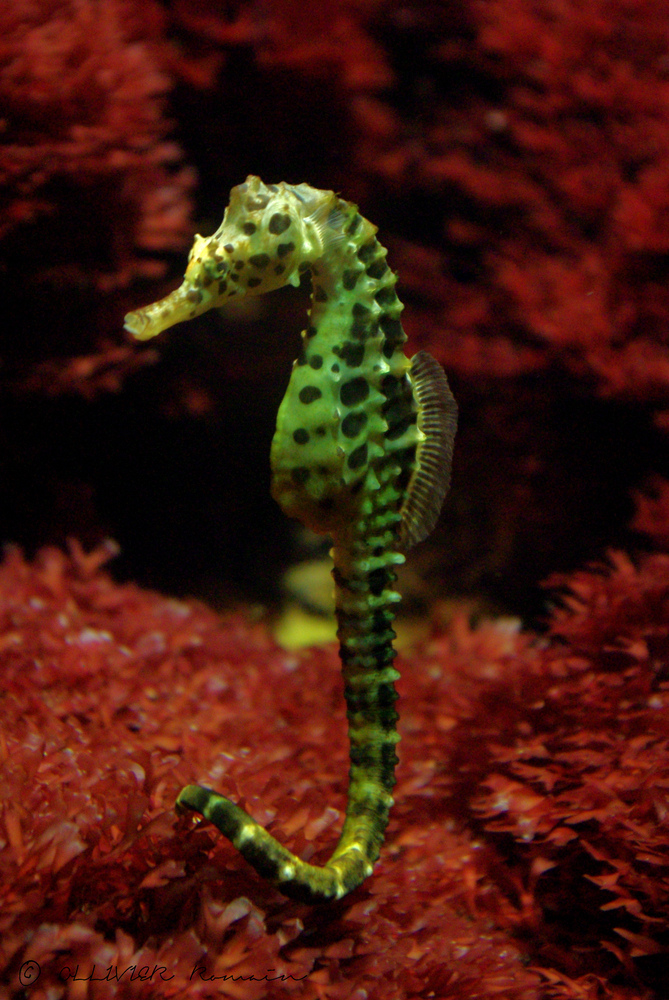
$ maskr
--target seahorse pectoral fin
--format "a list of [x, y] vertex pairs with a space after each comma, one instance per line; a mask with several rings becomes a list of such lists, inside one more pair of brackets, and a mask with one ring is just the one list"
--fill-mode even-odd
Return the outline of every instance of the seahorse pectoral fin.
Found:
[[442, 367], [428, 352], [420, 351], [411, 360], [411, 380], [418, 409], [418, 426], [424, 437], [417, 447], [416, 465], [408, 486], [406, 497], [401, 509], [402, 521], [400, 531], [400, 542], [404, 550], [408, 550], [429, 535], [436, 523], [449, 486], [455, 434], [457, 427], [457, 406]]

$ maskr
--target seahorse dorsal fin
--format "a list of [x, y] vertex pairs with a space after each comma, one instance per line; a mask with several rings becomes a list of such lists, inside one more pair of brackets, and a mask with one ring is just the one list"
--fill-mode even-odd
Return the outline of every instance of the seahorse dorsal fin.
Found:
[[415, 398], [418, 408], [418, 426], [426, 438], [417, 447], [416, 465], [408, 486], [407, 495], [401, 510], [400, 542], [405, 551], [424, 539], [433, 530], [449, 487], [454, 440], [457, 424], [457, 405], [451, 392], [443, 369], [429, 353], [420, 350], [412, 359], [411, 378]]

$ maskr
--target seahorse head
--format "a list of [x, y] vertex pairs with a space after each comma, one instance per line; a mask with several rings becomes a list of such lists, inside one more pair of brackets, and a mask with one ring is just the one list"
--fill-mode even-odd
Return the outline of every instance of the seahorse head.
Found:
[[232, 189], [229, 205], [220, 228], [210, 237], [195, 236], [182, 284], [171, 294], [150, 306], [127, 315], [124, 324], [138, 339], [147, 339], [177, 323], [224, 304], [230, 298], [253, 294], [262, 294], [287, 284], [299, 284], [300, 270], [323, 254], [326, 242], [333, 230], [330, 218], [334, 194], [315, 190], [307, 185], [266, 185], [257, 177], [249, 176], [245, 182]]

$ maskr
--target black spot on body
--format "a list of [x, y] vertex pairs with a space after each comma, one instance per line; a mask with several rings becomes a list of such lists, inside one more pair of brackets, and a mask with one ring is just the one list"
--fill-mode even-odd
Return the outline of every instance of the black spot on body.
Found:
[[392, 402], [387, 402], [383, 404], [382, 411], [388, 423], [389, 427], [393, 426], [398, 422], [413, 412], [411, 396], [407, 393], [403, 392], [392, 399]]
[[312, 338], [317, 335], [318, 331], [316, 327], [310, 324], [305, 330], [305, 334], [307, 338]]
[[360, 376], [346, 382], [341, 386], [340, 393], [341, 402], [346, 406], [352, 406], [363, 402], [369, 397], [369, 385], [367, 381], [364, 377]]
[[241, 271], [244, 267], [246, 263], [242, 260], [238, 260], [234, 262], [234, 266], [237, 271]]
[[397, 348], [403, 344], [406, 340], [406, 336], [403, 330], [400, 320], [387, 315], [383, 315], [380, 320], [380, 327], [385, 337], [383, 349], [383, 353], [386, 358], [390, 359]]
[[297, 428], [293, 433], [293, 437], [294, 441], [298, 444], [304, 444], [308, 443], [309, 439], [309, 434], [307, 430], [303, 428]]
[[340, 349], [339, 355], [342, 361], [350, 368], [358, 367], [362, 364], [365, 352], [365, 344], [360, 342], [346, 341]]
[[368, 444], [365, 442], [354, 450], [348, 458], [348, 467], [352, 470], [356, 470], [364, 466], [367, 461], [368, 455]]
[[[383, 404], [381, 409], [388, 425], [385, 436], [389, 440], [398, 440], [417, 419], [410, 380], [406, 376], [398, 378], [388, 375], [383, 380], [382, 387], [386, 400]], [[396, 452], [394, 457], [397, 459], [401, 456]]]
[[358, 436], [358, 435], [366, 425], [368, 421], [367, 414], [363, 411], [356, 411], [346, 415], [342, 421], [341, 427], [343, 435], [348, 438], [352, 439]]
[[340, 372], [340, 366], [336, 363], [334, 363], [331, 367], [331, 372], [336, 373]]
[[361, 272], [354, 270], [348, 269], [343, 271], [342, 278], [342, 284], [345, 290], [350, 291], [355, 288]]
[[373, 238], [362, 245], [358, 251], [357, 254], [358, 259], [365, 264], [369, 264], [375, 255], [378, 245], [376, 238]]
[[316, 286], [314, 290], [314, 300], [321, 303], [326, 302], [328, 298], [327, 294], [324, 289], [320, 286]]
[[242, 225], [242, 231], [247, 235], [252, 235], [256, 232], [257, 226], [252, 222], [247, 222]]
[[370, 816], [379, 821], [387, 820], [388, 808], [376, 798], [369, 796], [361, 800], [352, 803], [347, 810], [347, 814], [355, 817], [366, 816]]
[[[384, 643], [383, 647], [377, 650], [375, 655], [378, 666], [382, 668], [387, 665], [391, 665], [398, 653], [393, 649], [392, 642], [388, 641]], [[391, 582], [397, 579], [393, 573]], [[395, 714], [395, 722], [399, 716]]]
[[281, 264], [277, 264], [274, 268], [274, 273], [278, 275], [282, 274], [285, 270], [285, 265]]
[[374, 767], [376, 763], [376, 757], [375, 752], [372, 748], [365, 746], [351, 746], [349, 757], [352, 765], [363, 768], [366, 771], [371, 771]]
[[300, 401], [305, 404], [309, 404], [322, 397], [322, 391], [316, 386], [308, 385], [300, 390], [299, 395]]
[[230, 243], [224, 245], [224, 250], [229, 253], [233, 253], [235, 249], [234, 245]]
[[275, 213], [270, 218], [268, 226], [268, 231], [274, 235], [279, 235], [286, 231], [291, 226], [291, 219], [289, 215], [279, 213]]
[[203, 295], [201, 291], [195, 290], [191, 290], [187, 292], [186, 297], [188, 301], [194, 304], [198, 304], [203, 300]]
[[[345, 694], [348, 710], [353, 713], [363, 713], [372, 711], [372, 701], [369, 690], [364, 689], [356, 690], [352, 688], [347, 688]], [[358, 654], [355, 650], [346, 650], [342, 649], [342, 659], [347, 662], [351, 662], [357, 658]]]
[[233, 811], [229, 808], [233, 803], [224, 802], [216, 802], [207, 807], [207, 815], [210, 821], [226, 831], [226, 835], [234, 843], [240, 832], [243, 824], [242, 818], [238, 814], [240, 810]]
[[395, 743], [390, 741], [383, 744], [381, 748], [380, 782], [386, 790], [392, 790], [396, 783], [394, 774], [396, 765], [400, 762], [395, 752]]
[[262, 283], [262, 279], [258, 277], [252, 277], [247, 280], [247, 285], [250, 289], [258, 286]]
[[250, 264], [255, 267], [259, 269], [264, 269], [269, 265], [270, 261], [270, 257], [264, 253], [262, 253], [253, 255], [248, 258]]
[[389, 269], [387, 264], [385, 258], [381, 257], [367, 267], [366, 272], [369, 277], [376, 280], [380, 279]]
[[267, 854], [267, 848], [264, 844], [260, 842], [256, 844], [253, 840], [247, 839], [242, 844], [236, 845], [242, 855], [256, 870], [262, 877], [270, 881], [274, 881], [279, 877], [279, 873], [281, 866], [281, 859], [272, 857]]
[[[373, 616], [372, 627], [373, 631], [379, 634], [385, 633], [389, 629], [393, 619], [393, 614], [386, 609], [376, 609]], [[382, 554], [384, 550], [381, 546], [373, 551], [373, 555], [378, 556]]]
[[417, 421], [417, 415], [413, 413], [410, 413], [395, 423], [389, 426], [385, 436], [387, 440], [397, 440]]
[[386, 682], [380, 684], [377, 690], [377, 703], [381, 709], [393, 709], [398, 696], [393, 684], [390, 682]]
[[349, 332], [351, 336], [359, 340], [363, 340], [375, 333], [378, 327], [378, 321], [372, 319], [372, 314], [370, 309], [361, 303], [355, 303], [352, 309], [352, 313], [354, 320]]
[[362, 222], [362, 218], [360, 214], [356, 214], [351, 221], [345, 231], [346, 231], [347, 235], [354, 235], [357, 231], [360, 226]]
[[321, 368], [323, 364], [323, 360], [321, 356], [317, 354], [315, 354], [309, 358], [309, 364], [312, 369], [317, 370]]
[[392, 769], [400, 762], [395, 750], [395, 744], [391, 742], [383, 744], [381, 748], [381, 761], [383, 768]]
[[[387, 733], [391, 733], [396, 731], [396, 725], [399, 717], [397, 712], [394, 709], [386, 711], [380, 711], [378, 722], [381, 729]], [[380, 662], [378, 658], [376, 662]]]
[[368, 576], [368, 582], [370, 593], [375, 596], [380, 596], [385, 588], [389, 585], [391, 581], [389, 572], [384, 568], [378, 568], [370, 572]]
[[390, 402], [401, 396], [411, 392], [411, 388], [407, 376], [396, 377], [390, 374], [384, 377], [381, 388], [383, 393], [386, 397], [387, 401]]
[[236, 283], [239, 282], [240, 278], [239, 274], [235, 274], [234, 272], [230, 274], [230, 280]]
[[295, 250], [295, 245], [292, 241], [287, 243], [282, 243], [277, 246], [277, 254], [280, 258], [285, 256]]
[[376, 301], [383, 307], [387, 307], [394, 303], [397, 299], [397, 295], [393, 286], [386, 286], [378, 291], [375, 295]]
[[363, 342], [376, 334], [378, 327], [378, 323], [376, 320], [370, 321], [363, 319], [355, 319], [349, 330], [349, 335], [361, 342]]
[[224, 294], [227, 289], [227, 283], [225, 280], [221, 280], [218, 285], [218, 292], [219, 296], [223, 294]]

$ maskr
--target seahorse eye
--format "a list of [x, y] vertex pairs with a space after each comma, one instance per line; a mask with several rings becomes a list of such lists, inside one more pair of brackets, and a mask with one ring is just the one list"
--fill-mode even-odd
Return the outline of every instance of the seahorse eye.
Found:
[[205, 287], [214, 281], [219, 280], [225, 276], [229, 270], [229, 266], [227, 262], [214, 256], [206, 258], [202, 263], [203, 275], [203, 283]]

